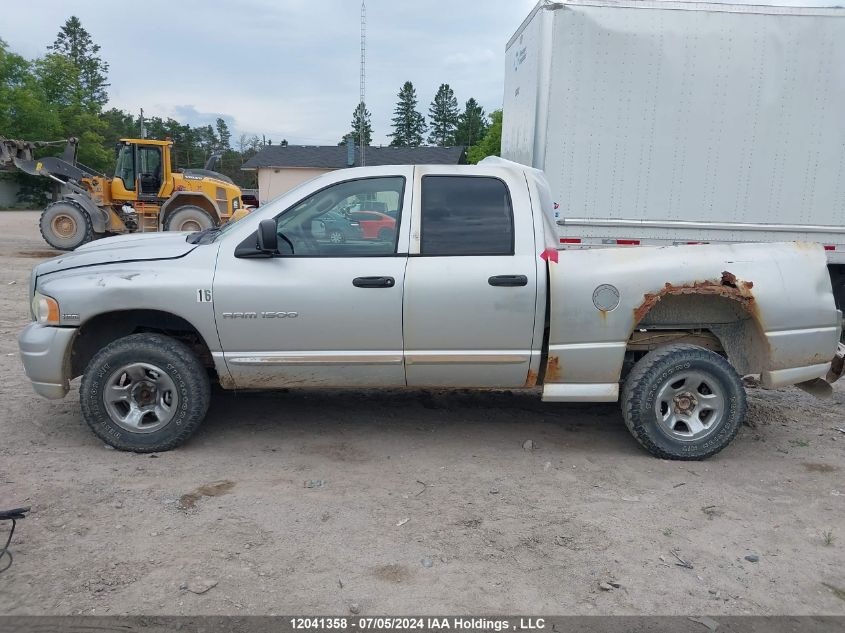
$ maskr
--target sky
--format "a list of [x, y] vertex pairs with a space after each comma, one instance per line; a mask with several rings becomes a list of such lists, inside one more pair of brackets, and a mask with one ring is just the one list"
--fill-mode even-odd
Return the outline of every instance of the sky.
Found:
[[[109, 106], [137, 113], [142, 106], [146, 116], [170, 117], [194, 125], [213, 123], [219, 115], [226, 119], [236, 140], [241, 133], [265, 135], [275, 143], [285, 139], [292, 144], [335, 145], [350, 128], [352, 113], [359, 99], [360, 0], [147, 0], [137, 3], [116, 3], [103, 0], [40, 0], [36, 2], [1, 1], [0, 36], [13, 51], [30, 59], [44, 54], [64, 21], [72, 14], [78, 16], [110, 65]], [[439, 84], [450, 83], [461, 107], [472, 96], [488, 111], [501, 107], [504, 75], [504, 49], [507, 41], [535, 5], [537, 0], [367, 0], [366, 102], [372, 114], [374, 144], [388, 144], [392, 113], [400, 87], [407, 79], [415, 83], [419, 109], [425, 116]]]

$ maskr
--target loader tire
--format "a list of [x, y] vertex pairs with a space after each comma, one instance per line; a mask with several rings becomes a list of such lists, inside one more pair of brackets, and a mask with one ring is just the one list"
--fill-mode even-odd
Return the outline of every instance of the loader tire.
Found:
[[211, 390], [209, 377], [201, 362], [185, 344], [173, 338], [159, 334], [143, 333], [127, 336], [112, 342], [97, 353], [86, 367], [80, 386], [80, 402], [84, 419], [98, 437], [114, 448], [142, 453], [166, 451], [176, 447], [188, 439], [203, 421], [209, 407]]
[[649, 353], [637, 362], [625, 381], [621, 401], [625, 424], [631, 433], [644, 448], [659, 458], [678, 460], [701, 460], [716, 454], [727, 446], [737, 434], [746, 414], [746, 396], [741, 379], [728, 361], [718, 354], [698, 346], [686, 344], [675, 344], [657, 349]]
[[201, 208], [196, 206], [183, 206], [170, 213], [167, 217], [164, 227], [164, 231], [187, 231], [194, 232], [204, 230], [215, 226], [215, 221], [210, 214]]
[[73, 250], [81, 245], [94, 239], [94, 233], [91, 219], [87, 212], [75, 202], [68, 200], [62, 200], [48, 205], [42, 213], [39, 224], [41, 233], [46, 242], [54, 248], [67, 251]]

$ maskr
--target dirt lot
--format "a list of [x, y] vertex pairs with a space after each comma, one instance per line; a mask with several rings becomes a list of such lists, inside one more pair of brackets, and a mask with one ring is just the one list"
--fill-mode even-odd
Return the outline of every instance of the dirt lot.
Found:
[[[272, 614], [298, 612], [346, 613], [354, 602], [363, 613], [730, 614], [845, 614], [845, 436], [832, 428], [845, 425], [845, 385], [839, 384], [834, 399], [823, 403], [795, 389], [750, 392], [750, 421], [729, 449], [706, 462], [676, 463], [650, 458], [627, 433], [616, 406], [569, 406], [541, 403], [536, 394], [405, 392], [358, 393], [302, 391], [273, 394], [215, 393], [208, 420], [188, 445], [169, 453], [145, 456], [109, 450], [89, 432], [81, 417], [76, 388], [64, 401], [47, 401], [33, 395], [17, 355], [16, 334], [28, 320], [27, 285], [30, 268], [50, 253], [38, 233], [35, 213], [0, 213], [0, 508], [31, 504], [33, 515], [21, 522], [13, 544], [14, 566], [0, 576], [0, 614]], [[613, 580], [622, 585], [607, 592], [598, 585]], [[673, 551], [693, 568], [679, 566]]]

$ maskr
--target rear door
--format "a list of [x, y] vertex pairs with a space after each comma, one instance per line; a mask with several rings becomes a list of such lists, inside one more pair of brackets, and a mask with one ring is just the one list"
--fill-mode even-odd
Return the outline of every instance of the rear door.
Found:
[[532, 358], [537, 290], [537, 261], [531, 205], [524, 179], [509, 170], [472, 168], [459, 175], [432, 167], [418, 167], [415, 176], [414, 212], [403, 305], [406, 375], [409, 386], [519, 387], [526, 383]]

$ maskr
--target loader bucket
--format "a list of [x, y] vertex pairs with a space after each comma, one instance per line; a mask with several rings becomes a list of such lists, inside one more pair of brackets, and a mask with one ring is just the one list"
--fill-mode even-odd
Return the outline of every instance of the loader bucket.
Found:
[[3, 138], [0, 138], [0, 170], [5, 171], [14, 171], [17, 160], [31, 161], [33, 157], [32, 151], [33, 147], [31, 143]]
[[36, 176], [42, 175], [41, 171], [40, 162], [33, 160], [21, 160], [13, 157], [13, 164], [20, 170], [28, 174]]
[[8, 149], [4, 143], [0, 143], [0, 169], [10, 171], [13, 164], [11, 155]]

